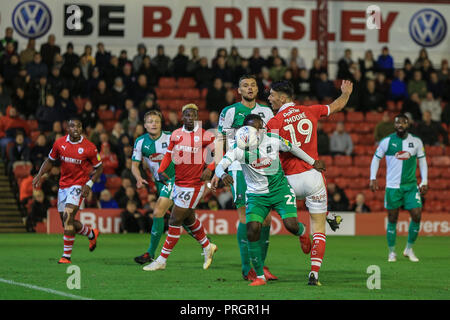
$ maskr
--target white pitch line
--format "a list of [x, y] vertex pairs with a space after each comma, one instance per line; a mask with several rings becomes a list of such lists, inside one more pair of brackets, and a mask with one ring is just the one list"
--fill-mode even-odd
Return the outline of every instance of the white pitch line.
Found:
[[94, 299], [79, 296], [66, 293], [48, 288], [41, 287], [24, 283], [17, 282], [10, 280], [0, 278], [0, 282], [1, 282], [13, 285], [25, 287], [27, 288], [45, 292], [70, 298], [80, 300], [92, 300]]

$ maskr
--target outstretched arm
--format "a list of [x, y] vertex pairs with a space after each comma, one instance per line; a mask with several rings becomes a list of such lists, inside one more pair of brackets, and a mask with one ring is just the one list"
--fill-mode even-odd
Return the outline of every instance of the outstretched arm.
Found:
[[353, 88], [353, 84], [352, 82], [347, 80], [343, 80], [341, 86], [341, 96], [339, 97], [329, 105], [330, 109], [330, 114], [332, 114], [340, 111], [344, 108], [348, 101]]

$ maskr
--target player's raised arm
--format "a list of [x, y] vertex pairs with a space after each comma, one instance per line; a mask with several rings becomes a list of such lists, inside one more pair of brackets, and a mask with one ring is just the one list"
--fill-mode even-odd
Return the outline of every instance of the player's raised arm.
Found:
[[340, 111], [344, 108], [348, 101], [353, 89], [353, 84], [352, 82], [347, 80], [343, 80], [341, 86], [341, 96], [339, 97], [329, 105], [330, 109], [330, 114], [332, 114]]

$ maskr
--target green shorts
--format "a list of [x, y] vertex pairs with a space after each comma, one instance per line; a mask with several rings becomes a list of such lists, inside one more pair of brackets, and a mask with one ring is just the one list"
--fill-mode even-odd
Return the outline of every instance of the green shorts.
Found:
[[419, 187], [414, 184], [403, 186], [399, 188], [386, 188], [385, 197], [385, 208], [389, 210], [400, 208], [402, 205], [405, 210], [410, 210], [416, 208], [422, 208], [422, 203], [420, 195]]
[[245, 206], [245, 195], [247, 187], [244, 175], [242, 171], [240, 170], [234, 170], [229, 172], [229, 173], [232, 177], [234, 181], [232, 187], [231, 185], [231, 189], [233, 197], [233, 201], [235, 204], [236, 208], [239, 208]]
[[246, 223], [254, 221], [262, 223], [273, 208], [280, 215], [282, 219], [293, 217], [297, 218], [296, 196], [294, 191], [287, 183], [286, 186], [279, 190], [279, 191], [267, 194], [247, 194], [246, 215]]
[[167, 185], [163, 184], [162, 182], [156, 181], [155, 182], [157, 189], [157, 191], [158, 197], [162, 197], [167, 198], [173, 200], [172, 198], [173, 196], [173, 190], [175, 178], [173, 176], [173, 178], [167, 181]]

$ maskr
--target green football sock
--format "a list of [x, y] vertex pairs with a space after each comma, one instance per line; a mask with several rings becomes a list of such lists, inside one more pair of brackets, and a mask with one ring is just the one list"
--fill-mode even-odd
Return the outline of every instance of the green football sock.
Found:
[[299, 222], [298, 221], [299, 231], [299, 232], [295, 235], [300, 236], [304, 233], [305, 229], [305, 225], [303, 223]]
[[262, 259], [262, 250], [261, 246], [260, 241], [256, 241], [252, 242], [249, 242], [249, 245], [250, 259], [256, 272], [257, 276], [263, 276], [264, 274]]
[[396, 227], [397, 223], [392, 223], [388, 222], [387, 229], [387, 241], [390, 252], [393, 252], [395, 248], [396, 238]]
[[417, 223], [412, 220], [411, 221], [409, 227], [407, 245], [407, 249], [412, 248], [412, 247], [416, 240], [417, 239], [420, 228], [420, 223], [421, 222]]
[[160, 240], [161, 237], [164, 231], [164, 217], [156, 218], [157, 217], [153, 218], [153, 223], [151, 231], [151, 236], [150, 243], [149, 247], [147, 251], [152, 258], [154, 258], [155, 254], [155, 252], [159, 244]]
[[246, 275], [247, 275], [251, 268], [250, 262], [249, 249], [247, 235], [247, 229], [246, 224], [242, 223], [239, 223], [237, 233], [238, 246], [239, 246], [241, 260], [242, 266], [242, 272]]
[[266, 257], [267, 255], [269, 245], [270, 227], [271, 226], [262, 226], [260, 237], [260, 243], [262, 251], [262, 261], [264, 267]]

